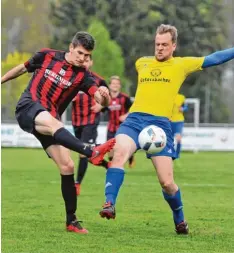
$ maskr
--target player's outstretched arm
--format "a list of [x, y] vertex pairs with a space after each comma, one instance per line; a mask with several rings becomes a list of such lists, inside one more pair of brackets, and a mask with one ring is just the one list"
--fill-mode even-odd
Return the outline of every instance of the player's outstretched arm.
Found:
[[21, 75], [25, 73], [26, 71], [27, 73], [27, 70], [24, 64], [19, 64], [19, 65], [10, 70], [4, 75], [1, 78], [1, 84], [13, 79], [16, 78]]
[[220, 51], [218, 51], [209, 55], [205, 57], [202, 67], [203, 68], [205, 68], [213, 66], [222, 64], [230, 60], [234, 59], [234, 47], [232, 48]]

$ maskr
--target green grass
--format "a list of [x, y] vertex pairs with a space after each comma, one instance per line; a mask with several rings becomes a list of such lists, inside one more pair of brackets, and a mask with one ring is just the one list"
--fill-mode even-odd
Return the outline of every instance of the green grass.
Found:
[[[153, 168], [150, 161], [146, 159], [143, 153], [139, 152], [136, 157], [137, 161], [136, 168], [127, 170], [124, 183], [117, 204], [117, 219], [109, 221], [99, 218], [98, 212], [104, 200], [104, 188], [105, 172], [102, 168], [90, 166], [82, 187], [82, 194], [78, 201], [78, 218], [84, 221], [83, 225], [89, 230], [89, 235], [81, 235], [65, 232], [64, 215], [64, 207], [60, 192], [60, 177], [56, 167], [41, 149], [2, 149], [2, 253], [117, 253], [126, 253], [130, 252], [139, 253], [195, 253], [234, 252], [234, 204], [233, 200], [234, 186], [234, 153], [183, 153], [181, 158], [175, 165], [175, 178], [182, 191], [185, 214], [190, 226], [191, 232], [189, 236], [179, 236], [175, 234], [170, 209], [162, 197], [161, 191]], [[73, 153], [73, 158], [76, 159], [77, 155]]]

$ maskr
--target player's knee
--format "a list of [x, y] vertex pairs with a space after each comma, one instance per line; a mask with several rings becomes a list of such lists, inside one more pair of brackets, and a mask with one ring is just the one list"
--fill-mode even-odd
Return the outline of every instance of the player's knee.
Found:
[[74, 163], [71, 159], [67, 161], [60, 164], [59, 166], [61, 174], [65, 175], [69, 175], [74, 173]]
[[63, 123], [55, 119], [50, 122], [50, 126], [52, 134], [53, 134], [59, 129], [63, 127], [64, 127]]
[[58, 120], [55, 118], [51, 116], [52, 117], [47, 118], [44, 122], [43, 125], [45, 125], [48, 129], [48, 130], [52, 136], [58, 129], [59, 129], [63, 127], [64, 127], [63, 123]]
[[50, 114], [46, 111], [43, 111], [36, 116], [35, 121], [35, 127], [38, 132], [44, 134], [48, 134], [53, 135], [59, 128], [63, 127], [63, 123], [55, 118]]
[[116, 148], [115, 147], [114, 152], [112, 159], [112, 164], [117, 164], [119, 166], [123, 166], [125, 162], [125, 159], [127, 152], [126, 150], [118, 148]]
[[180, 142], [181, 142], [182, 136], [179, 134], [178, 133], [175, 137], [175, 138], [178, 144], [179, 141]]
[[177, 187], [173, 180], [166, 180], [161, 182], [160, 183], [162, 188], [165, 192], [169, 194], [173, 194], [177, 191]]

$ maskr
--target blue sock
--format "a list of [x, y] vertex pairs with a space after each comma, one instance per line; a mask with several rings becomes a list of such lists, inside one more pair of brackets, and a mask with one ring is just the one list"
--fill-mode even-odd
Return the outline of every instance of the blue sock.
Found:
[[181, 150], [181, 142], [178, 142], [176, 146], [176, 152], [177, 158], [179, 158]]
[[107, 170], [106, 177], [105, 193], [106, 199], [106, 203], [109, 202], [110, 202], [114, 205], [115, 205], [117, 196], [120, 188], [123, 182], [124, 178], [124, 174], [125, 174], [124, 170], [117, 168], [110, 168]]
[[169, 195], [165, 192], [163, 190], [163, 194], [164, 198], [168, 203], [170, 207], [173, 212], [173, 217], [175, 225], [176, 225], [184, 221], [183, 206], [181, 198], [180, 190], [179, 188], [175, 195]]

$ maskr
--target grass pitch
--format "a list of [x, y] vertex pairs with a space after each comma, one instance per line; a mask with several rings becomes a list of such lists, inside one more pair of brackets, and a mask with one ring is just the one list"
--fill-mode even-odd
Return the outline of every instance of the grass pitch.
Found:
[[[125, 253], [129, 252], [140, 253], [195, 253], [234, 252], [234, 153], [182, 153], [181, 159], [175, 163], [175, 179], [181, 189], [184, 205], [185, 216], [189, 224], [191, 232], [189, 236], [179, 236], [175, 234], [172, 219], [172, 215], [168, 205], [164, 200], [151, 162], [145, 158], [144, 153], [138, 152], [136, 156], [136, 168], [126, 170], [125, 181], [120, 193], [116, 206], [117, 210], [117, 219], [108, 221], [100, 218], [98, 214], [104, 200], [104, 192], [105, 170], [101, 168], [90, 166], [83, 183], [80, 196], [78, 200], [78, 217], [89, 231], [88, 236], [65, 232], [64, 206], [60, 190], [60, 178], [57, 168], [41, 149], [2, 149], [2, 253]], [[73, 153], [73, 158], [77, 161], [77, 155]]]

